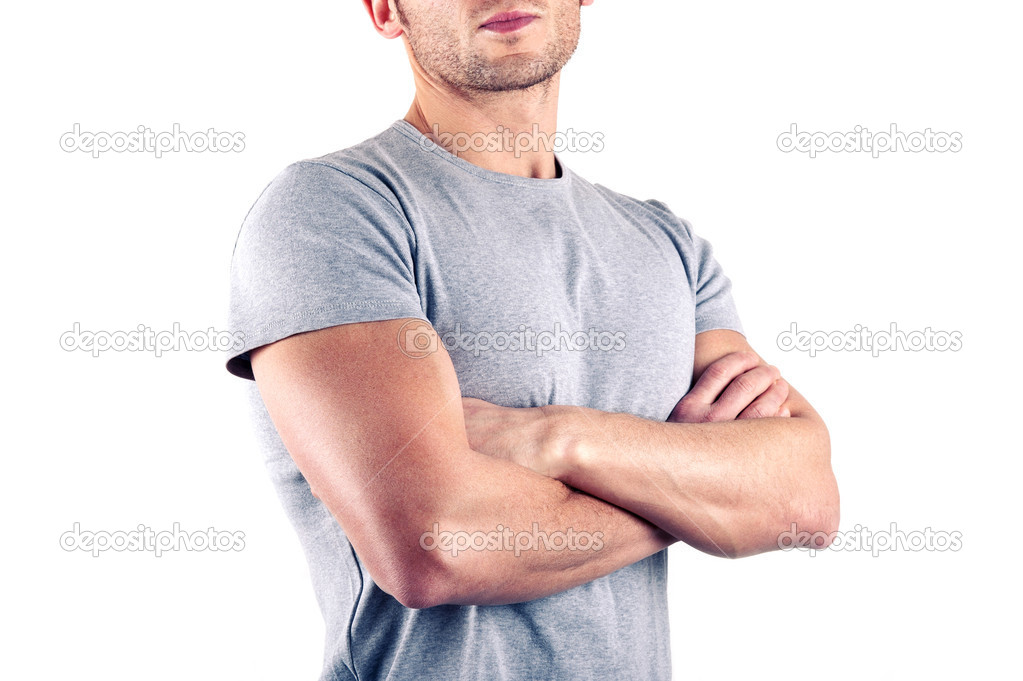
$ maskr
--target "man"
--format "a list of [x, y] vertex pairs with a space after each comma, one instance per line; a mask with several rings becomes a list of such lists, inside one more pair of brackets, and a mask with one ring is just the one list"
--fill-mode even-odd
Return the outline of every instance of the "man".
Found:
[[[364, 0], [376, 28], [384, 37], [404, 39], [415, 78], [416, 96], [406, 118], [361, 145], [289, 167], [265, 190], [244, 221], [232, 264], [232, 329], [244, 332], [247, 346], [227, 367], [259, 385], [250, 393], [274, 482], [305, 547], [327, 632], [323, 679], [667, 679], [670, 673], [665, 584], [667, 546], [679, 540], [715, 555], [737, 557], [776, 548], [779, 534], [790, 529], [831, 532], [837, 527], [838, 503], [826, 428], [808, 403], [753, 352], [741, 334], [728, 283], [707, 244], [661, 203], [638, 201], [586, 182], [563, 166], [547, 144], [555, 132], [560, 71], [578, 44], [581, 8], [593, 0]], [[458, 137], [484, 136], [487, 143], [452, 149]]]

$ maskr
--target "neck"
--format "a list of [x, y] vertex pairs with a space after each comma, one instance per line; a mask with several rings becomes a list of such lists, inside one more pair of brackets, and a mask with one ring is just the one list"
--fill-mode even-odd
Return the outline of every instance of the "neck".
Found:
[[405, 120], [450, 152], [473, 164], [492, 171], [526, 177], [549, 179], [558, 176], [553, 149], [557, 124], [557, 108], [560, 73], [545, 82], [527, 89], [505, 92], [464, 93], [440, 86], [416, 72], [416, 95]]

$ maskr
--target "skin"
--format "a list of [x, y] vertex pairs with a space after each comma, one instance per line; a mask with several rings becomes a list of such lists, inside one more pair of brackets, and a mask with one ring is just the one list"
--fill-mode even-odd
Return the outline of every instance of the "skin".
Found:
[[[569, 406], [513, 409], [462, 398], [454, 368], [441, 343], [437, 352], [414, 360], [400, 350], [398, 336], [403, 319], [340, 326], [292, 336], [251, 352], [253, 371], [262, 396], [283, 441], [313, 490], [335, 517], [376, 583], [408, 608], [445, 604], [503, 604], [535, 599], [581, 585], [644, 558], [680, 540], [716, 555], [735, 557], [777, 548], [777, 537], [795, 522], [801, 530], [831, 532], [838, 526], [838, 500], [826, 427], [811, 406], [750, 348], [740, 333], [714, 330], [695, 336], [694, 388], [682, 398], [666, 424]], [[405, 0], [398, 9], [393, 0], [364, 0], [377, 31], [386, 37], [404, 39], [415, 79], [416, 95], [405, 119], [424, 132], [488, 132], [497, 129], [554, 134], [561, 69], [578, 42], [580, 7], [593, 1]], [[514, 531], [585, 532], [601, 538], [600, 550], [463, 551], [425, 550], [421, 538], [435, 526], [449, 532], [489, 532], [502, 525]], [[539, 147], [519, 154], [506, 150], [460, 153], [469, 162], [494, 171], [535, 178], [553, 178], [559, 173], [553, 153]], [[508, 10], [527, 10], [538, 16], [528, 27], [509, 36], [481, 28], [489, 16]]]
[[[416, 93], [405, 119], [424, 133], [494, 132], [500, 127], [514, 133], [550, 137], [556, 132], [561, 69], [577, 46], [580, 30], [580, 6], [592, 5], [592, 0], [527, 0], [512, 3], [499, 0], [405, 0], [396, 5], [394, 0], [364, 0], [377, 31], [386, 38], [403, 38], [413, 74]], [[493, 171], [535, 178], [557, 177], [554, 155], [539, 144], [519, 154], [513, 149], [480, 152], [464, 150], [458, 155], [470, 162]], [[514, 34], [499, 34], [479, 27], [496, 13], [513, 10], [531, 12], [538, 16], [527, 28]]]
[[551, 406], [532, 409], [510, 409], [471, 399], [464, 400], [468, 438], [474, 449], [527, 467], [633, 512], [690, 545], [717, 556], [740, 557], [778, 548], [777, 537], [794, 522], [800, 527], [837, 528], [837, 487], [830, 466], [830, 445], [825, 425], [806, 400], [781, 379], [777, 369], [766, 364], [737, 332], [720, 330], [701, 333], [696, 338], [697, 359], [713, 359], [690, 392], [681, 400], [667, 423], [654, 422], [626, 414], [611, 414], [581, 407]]

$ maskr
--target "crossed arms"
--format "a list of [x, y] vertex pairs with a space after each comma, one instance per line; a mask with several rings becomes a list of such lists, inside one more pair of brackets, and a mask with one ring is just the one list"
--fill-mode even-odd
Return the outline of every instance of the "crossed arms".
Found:
[[[832, 532], [838, 524], [838, 491], [831, 469], [828, 430], [809, 404], [754, 353], [740, 333], [714, 330], [697, 335], [693, 386], [665, 423], [575, 407], [507, 408], [462, 398], [452, 362], [443, 347], [427, 357], [414, 360], [400, 351], [396, 338], [404, 319], [344, 325], [292, 336], [251, 352], [253, 372], [270, 415], [284, 443], [315, 494], [333, 514], [376, 583], [406, 607], [421, 608], [442, 604], [491, 605], [532, 600], [581, 585], [645, 558], [679, 540], [718, 556], [737, 557], [777, 548], [777, 537], [795, 522], [800, 530]], [[434, 526], [453, 532], [489, 532], [500, 525], [518, 531], [535, 526], [546, 532], [583, 532], [602, 537], [601, 550], [466, 551], [458, 554], [422, 548], [421, 537]]]

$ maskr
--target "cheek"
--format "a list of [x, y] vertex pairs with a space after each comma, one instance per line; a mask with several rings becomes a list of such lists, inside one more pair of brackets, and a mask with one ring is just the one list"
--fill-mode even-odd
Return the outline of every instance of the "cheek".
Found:
[[578, 42], [581, 27], [578, 6], [573, 4], [571, 7], [559, 11], [552, 21], [548, 31], [552, 33], [551, 38], [558, 38], [563, 43], [569, 45]]

